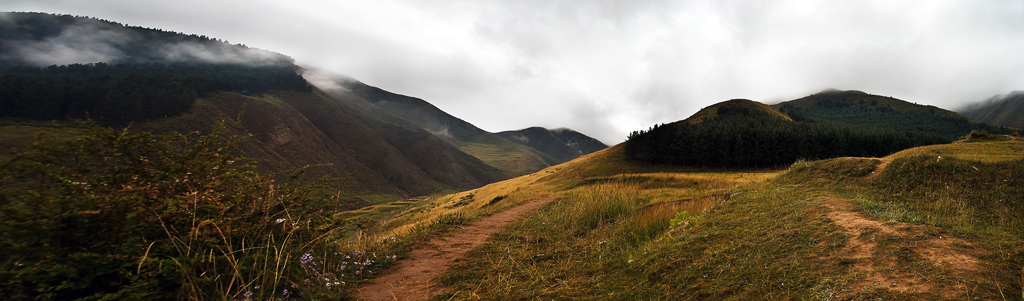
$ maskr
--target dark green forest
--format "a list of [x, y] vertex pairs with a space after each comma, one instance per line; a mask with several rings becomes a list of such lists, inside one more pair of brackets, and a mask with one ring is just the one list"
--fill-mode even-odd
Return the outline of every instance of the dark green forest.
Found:
[[[972, 127], [968, 126], [961, 132], [935, 132], [927, 130], [929, 126], [921, 119], [913, 119], [918, 115], [908, 114], [906, 122], [923, 124], [921, 128], [857, 126], [833, 122], [814, 122], [804, 118], [802, 123], [784, 120], [764, 112], [745, 108], [723, 106], [718, 109], [718, 116], [697, 124], [681, 122], [653, 127], [644, 131], [634, 131], [626, 140], [625, 153], [628, 159], [649, 163], [691, 165], [689, 166], [738, 168], [753, 167], [772, 167], [789, 165], [799, 159], [812, 160], [847, 156], [868, 157], [880, 157], [905, 149], [919, 146], [952, 142], [957, 135], [964, 135], [970, 132]], [[927, 122], [935, 122], [933, 118]]]
[[1001, 134], [1010, 134], [1013, 130], [973, 122], [965, 116], [933, 106], [922, 105], [884, 96], [870, 94], [859, 91], [846, 91], [829, 90], [772, 106], [796, 121], [825, 124], [835, 126], [855, 127], [861, 129], [897, 129], [901, 131], [916, 131], [943, 136], [951, 142], [972, 131], [977, 130]]
[[270, 90], [310, 91], [311, 87], [290, 67], [187, 63], [162, 64], [156, 63], [114, 64], [96, 63], [43, 67], [18, 66], [9, 68], [0, 75], [0, 118], [40, 120], [89, 119], [103, 124], [122, 125], [131, 122], [178, 115], [188, 111], [197, 97], [216, 91], [229, 91], [243, 93], [260, 93]]

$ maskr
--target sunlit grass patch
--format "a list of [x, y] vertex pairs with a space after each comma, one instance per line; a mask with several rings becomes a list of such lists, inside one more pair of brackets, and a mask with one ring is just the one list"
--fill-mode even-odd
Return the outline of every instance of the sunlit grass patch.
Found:
[[936, 145], [922, 147], [905, 150], [891, 155], [887, 157], [892, 159], [924, 155], [934, 157], [954, 158], [973, 161], [994, 163], [1018, 160], [1024, 158], [1024, 141], [1015, 140], [1013, 141], [990, 141], [970, 143], [959, 143]]

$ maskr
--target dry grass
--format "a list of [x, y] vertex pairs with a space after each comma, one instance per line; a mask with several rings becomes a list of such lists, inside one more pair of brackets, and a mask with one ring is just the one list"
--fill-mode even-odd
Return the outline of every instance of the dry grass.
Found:
[[1001, 141], [945, 144], [920, 147], [906, 150], [885, 157], [890, 159], [901, 158], [924, 155], [935, 157], [955, 158], [973, 161], [993, 163], [1019, 160], [1024, 154], [1024, 141], [1015, 140], [1011, 141]]
[[[797, 163], [788, 171], [706, 170], [665, 166], [638, 166], [621, 160], [621, 148], [615, 147], [537, 172], [473, 190], [431, 198], [409, 208], [381, 227], [386, 233], [414, 237], [443, 217], [459, 213], [471, 220], [544, 196], [556, 195], [562, 198], [512, 225], [456, 263], [442, 279], [443, 294], [436, 299], [799, 299], [826, 300], [849, 299], [898, 299], [997, 298], [1021, 293], [1022, 271], [1013, 264], [1024, 261], [1020, 237], [1015, 230], [979, 220], [993, 209], [966, 200], [1002, 193], [1000, 189], [983, 189], [976, 195], [963, 193], [974, 184], [963, 182], [954, 190], [932, 187], [930, 193], [892, 201], [893, 176], [867, 177], [881, 161], [877, 159], [847, 158]], [[1011, 141], [930, 146], [893, 154], [890, 169], [898, 170], [904, 159], [922, 154], [974, 161], [979, 174], [966, 176], [982, 180], [989, 163], [1024, 158], [1022, 143]], [[853, 216], [898, 233], [871, 240], [885, 229], [863, 229], [856, 235], [835, 220], [835, 216]], [[955, 257], [996, 269], [961, 269], [933, 259]], [[825, 202], [837, 197], [852, 200], [841, 214]], [[871, 243], [871, 251], [856, 258], [857, 243]], [[958, 235], [957, 243], [949, 244], [929, 235]], [[691, 218], [671, 221], [685, 211]], [[909, 200], [935, 200], [910, 206]], [[925, 179], [924, 173], [905, 177]]]

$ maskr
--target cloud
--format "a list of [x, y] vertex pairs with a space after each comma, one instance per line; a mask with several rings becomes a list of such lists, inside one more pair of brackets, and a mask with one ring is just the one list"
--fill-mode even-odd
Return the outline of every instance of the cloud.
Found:
[[158, 55], [159, 59], [172, 62], [197, 62], [254, 65], [259, 66], [287, 64], [291, 63], [291, 59], [270, 51], [230, 45], [189, 42], [182, 42], [180, 43], [170, 43], [161, 46]]
[[6, 45], [14, 48], [13, 53], [27, 61], [42, 66], [57, 64], [108, 62], [124, 57], [124, 53], [118, 50], [119, 46], [130, 43], [135, 39], [127, 32], [113, 29], [91, 21], [87, 22], [77, 21], [57, 35], [40, 41], [23, 41]]

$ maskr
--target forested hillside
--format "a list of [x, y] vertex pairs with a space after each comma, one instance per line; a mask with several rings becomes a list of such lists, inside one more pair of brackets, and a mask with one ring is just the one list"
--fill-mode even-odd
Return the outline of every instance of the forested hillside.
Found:
[[799, 159], [813, 160], [848, 156], [863, 157], [881, 157], [911, 147], [952, 142], [976, 129], [1006, 134], [1008, 130], [975, 123], [955, 113], [932, 107], [919, 106], [890, 98], [871, 95], [857, 91], [828, 91], [778, 105], [785, 115], [771, 108], [749, 100], [733, 100], [714, 105], [699, 112], [687, 120], [665, 125], [657, 125], [647, 130], [634, 132], [628, 137], [625, 148], [626, 158], [649, 163], [663, 163], [707, 167], [771, 167], [788, 165]]
[[951, 111], [932, 106], [919, 105], [890, 97], [869, 94], [859, 91], [826, 90], [809, 96], [772, 106], [797, 121], [826, 124], [833, 126], [883, 130], [892, 129], [900, 131], [925, 133], [939, 135], [946, 139], [946, 144], [974, 130], [1004, 133], [1003, 129], [973, 122], [964, 116]]
[[117, 64], [96, 63], [92, 64], [53, 65], [45, 68], [24, 66], [9, 68], [0, 75], [0, 118], [11, 118], [37, 120], [88, 119], [106, 124], [121, 125], [130, 122], [179, 115], [188, 111], [194, 103], [196, 98], [218, 91], [231, 91], [249, 94], [275, 90], [310, 91], [309, 84], [290, 67], [199, 63], [176, 63], [170, 64], [148, 63], [129, 63]]

